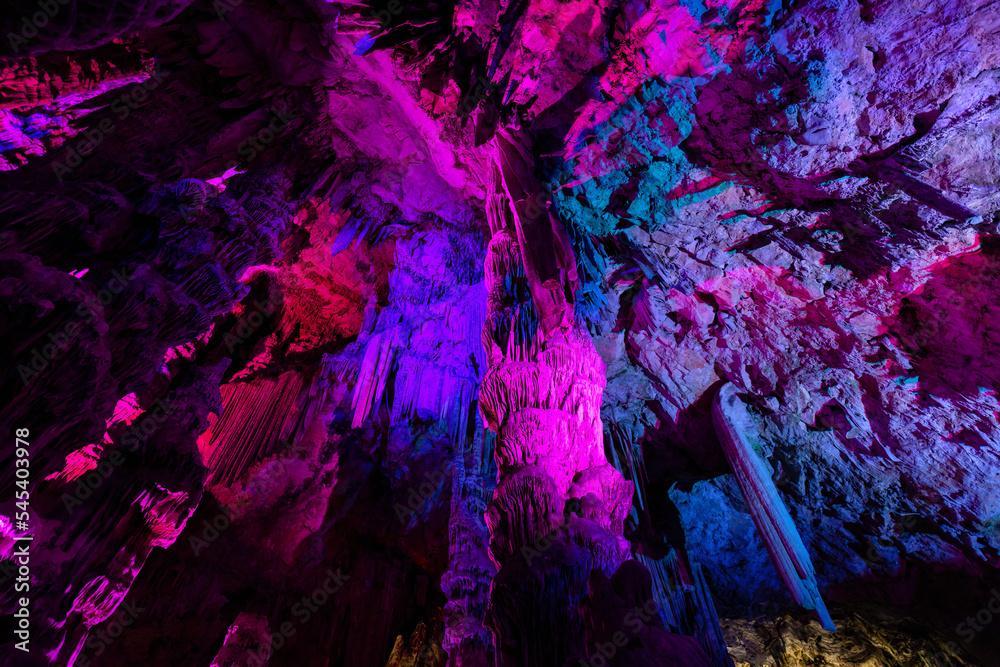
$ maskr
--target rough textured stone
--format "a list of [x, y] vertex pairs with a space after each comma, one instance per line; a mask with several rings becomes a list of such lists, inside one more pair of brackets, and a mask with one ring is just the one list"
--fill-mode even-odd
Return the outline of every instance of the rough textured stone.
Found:
[[[998, 173], [1000, 11], [986, 0], [932, 1], [533, 0], [436, 2], [277, 0], [89, 3], [15, 1], [0, 16], [0, 422], [6, 441], [0, 460], [0, 662], [30, 665], [295, 665], [299, 667], [633, 665], [999, 665], [1000, 470]], [[15, 428], [30, 432], [31, 654], [14, 648], [16, 512]], [[740, 446], [712, 423], [712, 403], [725, 386], [745, 405]], [[800, 605], [822, 596], [838, 632], [823, 630]]]

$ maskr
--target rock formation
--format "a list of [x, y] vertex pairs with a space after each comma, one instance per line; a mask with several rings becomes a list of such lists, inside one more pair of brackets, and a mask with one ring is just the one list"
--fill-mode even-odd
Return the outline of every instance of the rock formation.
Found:
[[62, 666], [466, 667], [912, 665], [1000, 665], [1000, 363], [1000, 176], [1000, 10], [988, 1], [804, 0], [456, 0], [204, 0], [98, 3], [75, 0], [11, 0], [0, 15], [0, 562], [0, 664]]
[[724, 384], [713, 402], [713, 422], [746, 504], [779, 574], [797, 604], [815, 611], [824, 629], [830, 631], [836, 630], [817, 587], [814, 568], [796, 527], [778, 495], [772, 476], [754, 450], [749, 438], [750, 421], [745, 407], [736, 395], [732, 384]]
[[486, 208], [492, 235], [485, 256], [489, 308], [483, 338], [491, 361], [482, 383], [480, 403], [486, 423], [496, 433], [495, 454], [498, 482], [485, 514], [490, 531], [489, 553], [498, 570], [491, 586], [487, 620], [494, 634], [498, 666], [515, 667], [542, 664], [560, 664], [582, 647], [583, 629], [576, 607], [590, 570], [613, 572], [629, 553], [621, 531], [632, 489], [603, 457], [600, 402], [604, 381], [603, 363], [586, 334], [572, 324], [572, 311], [565, 299], [567, 271], [558, 265], [548, 202], [529, 178], [524, 146], [498, 135], [494, 187]]

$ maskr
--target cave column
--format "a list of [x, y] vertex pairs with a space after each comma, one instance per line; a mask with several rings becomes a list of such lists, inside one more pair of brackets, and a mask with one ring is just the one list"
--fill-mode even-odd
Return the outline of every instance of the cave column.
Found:
[[572, 301], [577, 281], [571, 246], [533, 175], [528, 142], [513, 132], [501, 131], [495, 140], [496, 156], [486, 208], [492, 235], [485, 260], [488, 305], [483, 341], [490, 362], [480, 392], [480, 409], [489, 428], [496, 433], [495, 457], [498, 484], [486, 509], [490, 557], [499, 570], [491, 586], [486, 622], [494, 634], [498, 667], [561, 666], [571, 656], [585, 654], [585, 630], [578, 606], [593, 567], [610, 576], [629, 555], [629, 545], [622, 535], [622, 523], [631, 506], [632, 486], [605, 460], [600, 409], [605, 381], [605, 367], [588, 334], [574, 323]]

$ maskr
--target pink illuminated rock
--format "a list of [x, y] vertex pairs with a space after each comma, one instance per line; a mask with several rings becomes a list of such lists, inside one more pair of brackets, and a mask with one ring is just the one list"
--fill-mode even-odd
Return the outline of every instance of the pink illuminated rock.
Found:
[[[10, 631], [19, 597], [15, 536], [30, 534], [31, 655], [0, 639], [0, 664], [91, 667], [198, 665], [328, 667], [578, 667], [582, 665], [992, 665], [1000, 651], [992, 593], [1000, 588], [1000, 349], [1000, 152], [1000, 14], [990, 1], [567, 0], [98, 2], [11, 0], [0, 17], [0, 418], [0, 613]], [[11, 433], [29, 431], [30, 467], [17, 467]]]
[[[483, 379], [480, 403], [485, 420], [497, 434], [495, 457], [499, 482], [485, 513], [490, 533], [490, 556], [499, 569], [491, 588], [487, 623], [495, 635], [498, 665], [510, 666], [558, 663], [582, 647], [582, 623], [575, 609], [587, 574], [595, 567], [612, 572], [628, 553], [620, 531], [633, 489], [604, 458], [599, 410], [605, 368], [588, 337], [566, 324], [565, 301], [561, 294], [540, 311], [538, 326], [528, 310], [550, 289], [539, 280], [557, 265], [541, 265], [538, 257], [556, 257], [551, 228], [543, 238], [531, 237], [532, 257], [523, 244], [529, 232], [524, 208], [510, 206], [498, 192], [501, 183], [510, 197], [528, 198], [526, 191], [536, 189], [527, 176], [531, 168], [510, 143], [505, 158], [487, 211], [494, 234], [486, 258], [491, 323], [510, 317], [504, 330], [486, 329], [483, 338], [494, 343], [490, 367]], [[526, 281], [512, 292], [510, 279]], [[518, 230], [517, 238], [510, 234], [512, 225]], [[561, 291], [565, 275], [556, 283]], [[547, 215], [541, 223], [548, 229]]]

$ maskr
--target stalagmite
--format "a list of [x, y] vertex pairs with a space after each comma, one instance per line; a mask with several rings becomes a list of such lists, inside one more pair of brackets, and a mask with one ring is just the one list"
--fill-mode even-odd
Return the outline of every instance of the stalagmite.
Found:
[[815, 610], [824, 629], [831, 631], [837, 630], [818, 590], [813, 567], [806, 549], [792, 519], [778, 494], [771, 473], [750, 444], [747, 434], [753, 427], [744, 405], [736, 395], [736, 388], [728, 382], [721, 388], [712, 405], [712, 419], [719, 438], [755, 524], [781, 577], [796, 603], [807, 609]]

